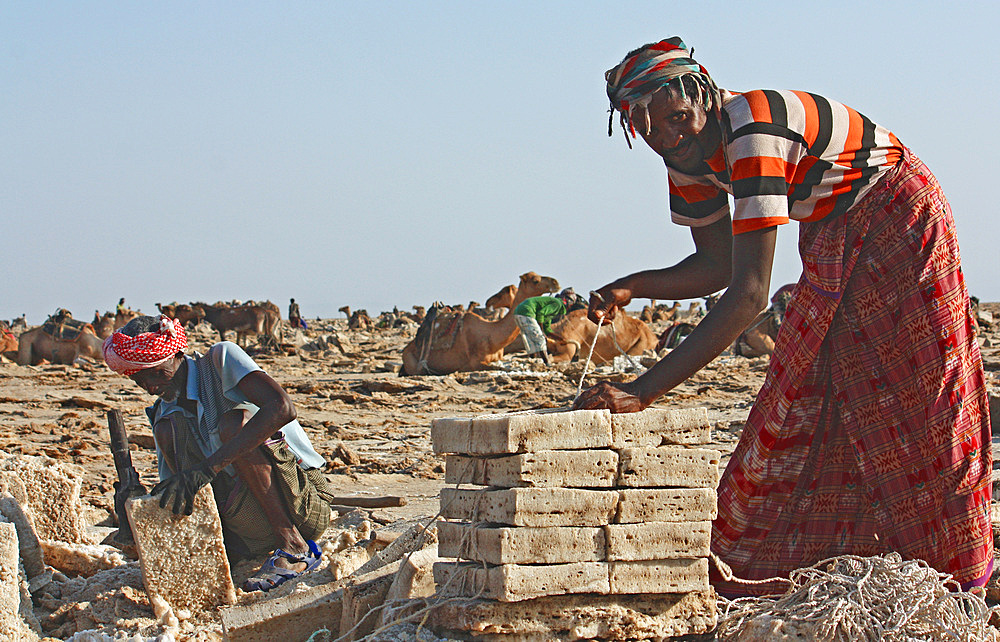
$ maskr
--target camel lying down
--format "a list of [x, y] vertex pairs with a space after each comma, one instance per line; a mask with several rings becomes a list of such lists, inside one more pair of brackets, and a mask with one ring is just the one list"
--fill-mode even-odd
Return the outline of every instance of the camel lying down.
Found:
[[470, 311], [461, 315], [441, 313], [427, 315], [413, 340], [404, 347], [402, 355], [403, 363], [400, 375], [441, 375], [459, 371], [471, 371], [479, 369], [502, 358], [504, 347], [511, 343], [520, 334], [514, 319], [513, 310], [521, 302], [528, 298], [558, 291], [559, 285], [556, 279], [529, 272], [521, 275], [516, 295], [505, 315], [497, 321], [490, 321]]
[[587, 310], [574, 310], [551, 326], [547, 344], [553, 362], [568, 362], [577, 357], [584, 359], [590, 351], [596, 335], [597, 339], [591, 359], [594, 364], [602, 364], [612, 360], [624, 351], [628, 355], [637, 356], [648, 350], [655, 349], [658, 340], [646, 323], [621, 311], [616, 315], [613, 324], [603, 324], [598, 335], [598, 326], [587, 318]]

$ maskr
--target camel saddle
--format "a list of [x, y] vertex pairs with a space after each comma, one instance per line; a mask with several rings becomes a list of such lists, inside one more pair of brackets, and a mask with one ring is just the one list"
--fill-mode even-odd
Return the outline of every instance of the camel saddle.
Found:
[[57, 341], [76, 341], [80, 334], [89, 328], [90, 332], [96, 335], [93, 326], [89, 323], [71, 318], [57, 319], [51, 317], [42, 324], [41, 331]]
[[452, 313], [441, 313], [437, 306], [433, 306], [419, 326], [414, 340], [420, 360], [426, 370], [426, 359], [432, 350], [447, 350], [452, 347], [463, 323], [463, 315]]
[[438, 314], [432, 325], [431, 344], [430, 346], [432, 350], [446, 350], [451, 349], [460, 330], [463, 324], [463, 314], [450, 313]]

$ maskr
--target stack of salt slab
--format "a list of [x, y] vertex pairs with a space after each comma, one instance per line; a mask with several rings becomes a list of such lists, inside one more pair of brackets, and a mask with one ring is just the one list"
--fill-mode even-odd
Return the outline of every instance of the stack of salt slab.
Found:
[[715, 516], [720, 452], [698, 447], [710, 441], [710, 426], [706, 409], [648, 409], [638, 413], [612, 415], [607, 411], [547, 411], [437, 420], [432, 422], [433, 449], [446, 455], [446, 483], [476, 487], [445, 487], [441, 493], [442, 516], [449, 521], [439, 523], [439, 556], [456, 559], [435, 564], [434, 577], [440, 597], [471, 598], [466, 600], [445, 600], [431, 615], [437, 631], [477, 640], [656, 639], [709, 632], [717, 625], [716, 598], [707, 578], [711, 523]]

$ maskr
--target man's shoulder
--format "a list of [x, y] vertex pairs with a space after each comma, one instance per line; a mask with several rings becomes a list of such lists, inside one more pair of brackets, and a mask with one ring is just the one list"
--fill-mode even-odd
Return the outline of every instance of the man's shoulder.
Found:
[[237, 365], [250, 369], [260, 369], [260, 366], [247, 354], [245, 350], [233, 342], [227, 341], [221, 341], [210, 347], [206, 355], [220, 371], [228, 366]]
[[[762, 123], [769, 123], [781, 126], [790, 126], [792, 121], [797, 122], [818, 112], [844, 107], [843, 103], [810, 91], [779, 89], [754, 89], [741, 92], [725, 92], [723, 96], [723, 108], [731, 122], [732, 129], [736, 129], [751, 122]], [[799, 114], [796, 118], [789, 120], [791, 113]]]
[[212, 345], [207, 352], [208, 355], [221, 354], [241, 354], [246, 355], [247, 353], [236, 343], [229, 341], [221, 341]]

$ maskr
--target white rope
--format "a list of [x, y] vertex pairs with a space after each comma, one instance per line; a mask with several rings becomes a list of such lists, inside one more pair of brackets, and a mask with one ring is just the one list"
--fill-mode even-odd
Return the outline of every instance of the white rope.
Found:
[[750, 597], [733, 600], [719, 599], [721, 612], [716, 639], [749, 642], [782, 639], [795, 639], [840, 642], [874, 641], [897, 642], [952, 640], [959, 642], [999, 641], [1000, 632], [987, 624], [992, 614], [1000, 614], [1000, 607], [988, 607], [982, 594], [962, 591], [951, 575], [940, 573], [921, 560], [905, 560], [896, 552], [884, 556], [864, 557], [845, 555], [828, 559], [790, 574], [790, 587], [778, 598]]
[[727, 581], [743, 585], [763, 585], [777, 582], [779, 583], [790, 584], [790, 579], [782, 577], [774, 577], [757, 580], [750, 580], [739, 578], [734, 574], [730, 566], [725, 562], [715, 553], [710, 551], [709, 557], [719, 571], [721, 576]]
[[[610, 325], [613, 341], [615, 346], [619, 351], [629, 362], [633, 370], [638, 370], [640, 366], [619, 344], [617, 340], [616, 332], [613, 320]], [[600, 327], [598, 327], [598, 334], [600, 330]], [[595, 336], [595, 344], [596, 342], [596, 334]]]
[[[582, 391], [582, 386], [590, 365], [596, 344], [604, 323], [606, 319], [603, 315], [598, 323], [597, 327], [577, 388], [574, 400], [579, 397]], [[640, 366], [619, 344], [613, 319], [610, 325], [614, 344], [618, 351], [627, 359], [634, 370], [638, 370]], [[603, 301], [603, 297], [596, 291], [591, 291], [589, 295]]]
[[574, 401], [580, 396], [582, 389], [583, 382], [586, 376], [597, 341], [598, 336], [605, 319], [601, 317], [593, 340], [578, 384]]

